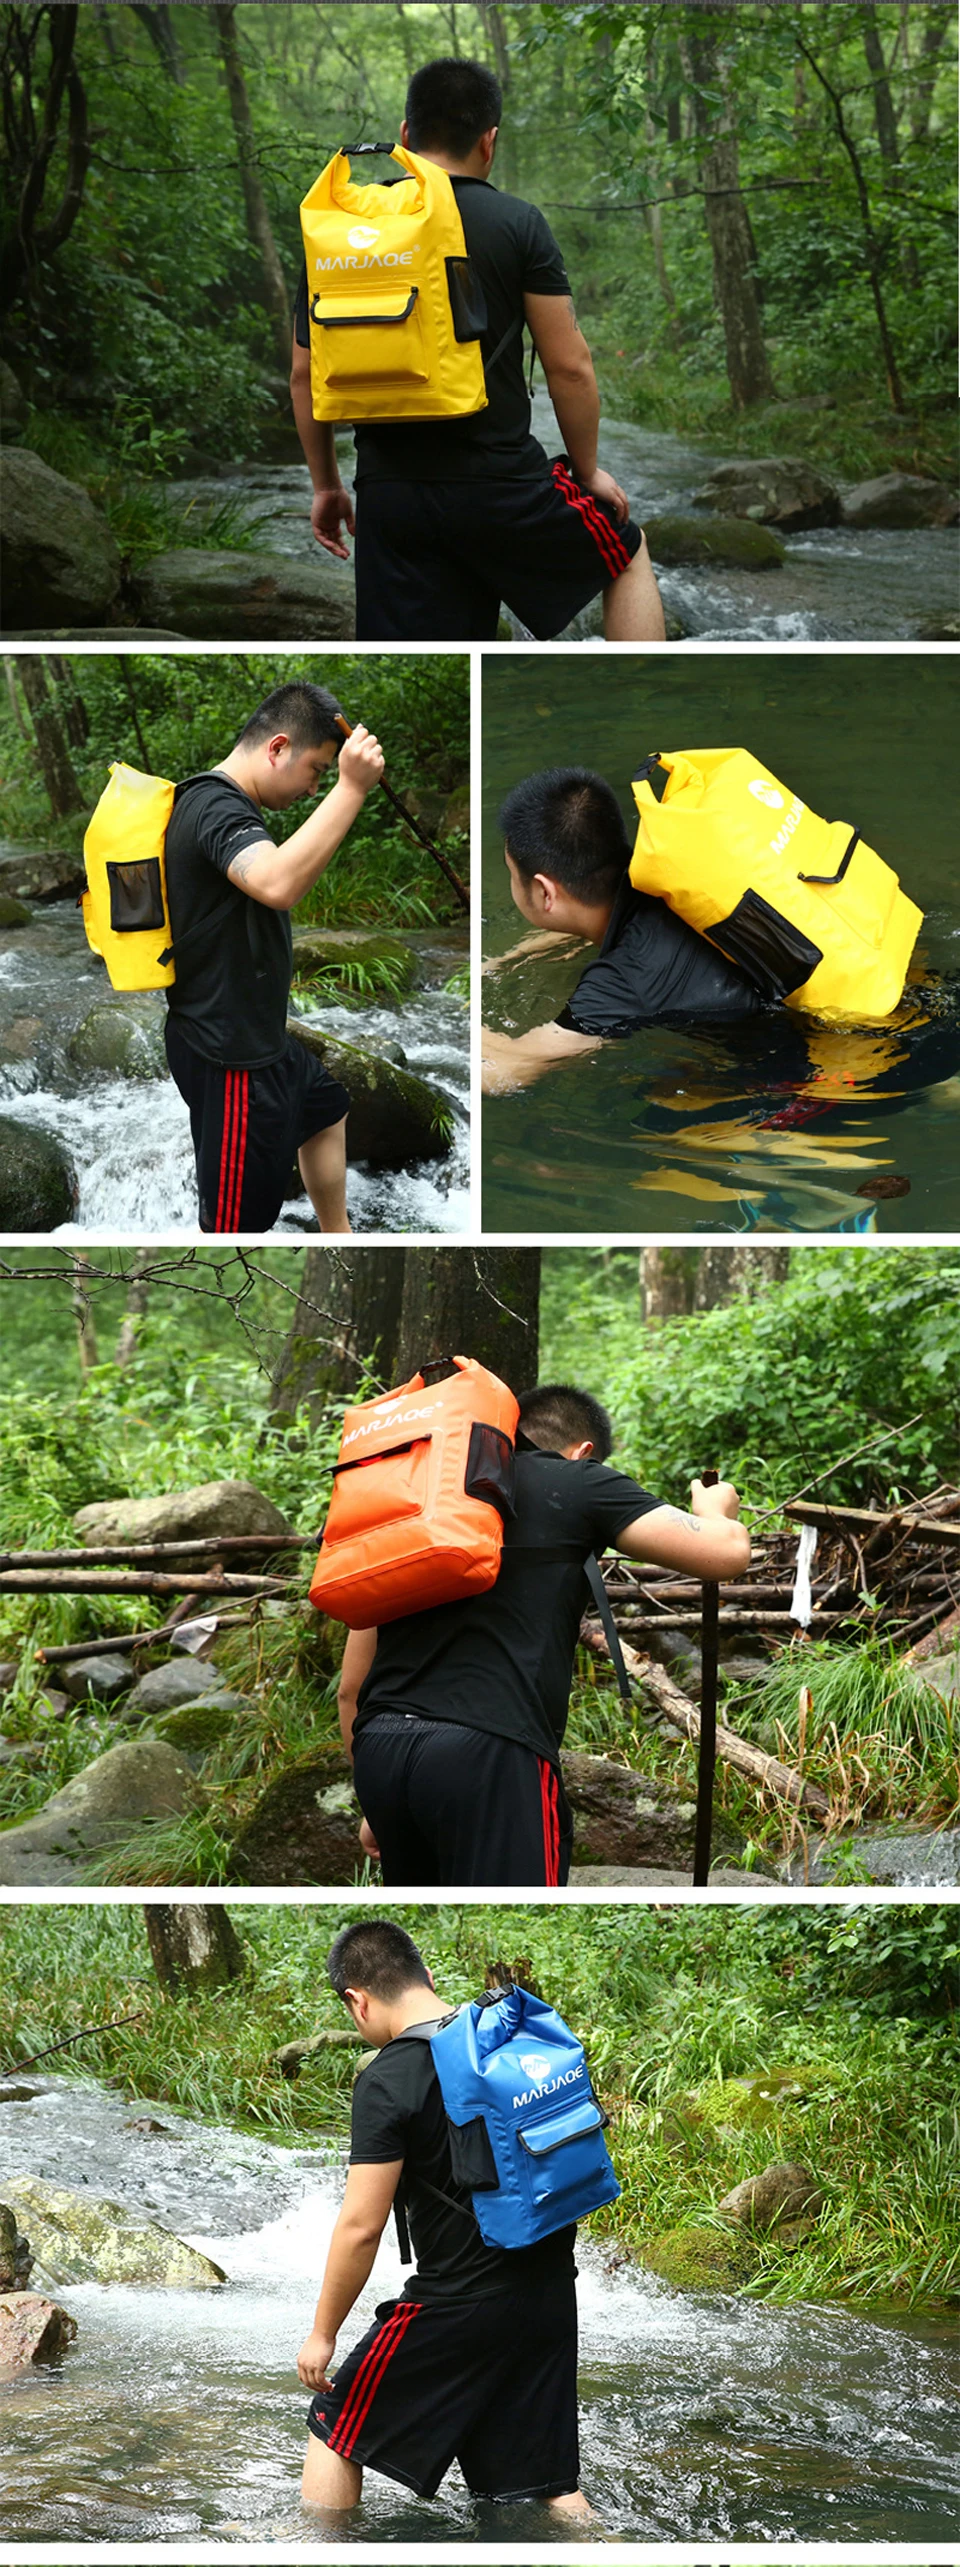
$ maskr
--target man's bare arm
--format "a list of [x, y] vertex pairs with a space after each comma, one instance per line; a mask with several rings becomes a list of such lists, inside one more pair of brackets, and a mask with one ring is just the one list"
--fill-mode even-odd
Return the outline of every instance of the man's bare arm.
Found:
[[529, 293], [524, 296], [525, 314], [543, 369], [568, 456], [575, 472], [587, 483], [596, 471], [600, 400], [590, 348], [579, 327], [571, 298], [561, 294], [554, 296]]
[[349, 1631], [343, 1657], [338, 1694], [338, 1713], [342, 1741], [346, 1754], [353, 1761], [353, 1736], [359, 1690], [373, 1664], [377, 1646], [377, 1628]]
[[385, 2164], [350, 2166], [342, 2207], [332, 2235], [314, 2325], [299, 2354], [297, 2368], [304, 2385], [314, 2389], [324, 2386], [338, 2333], [370, 2275], [403, 2168], [403, 2159]]
[[383, 773], [384, 758], [378, 741], [358, 724], [341, 750], [337, 783], [303, 824], [278, 848], [267, 838], [234, 856], [227, 869], [228, 878], [249, 896], [272, 909], [289, 910], [321, 876], [356, 819], [366, 797]]
[[488, 958], [482, 965], [482, 973], [490, 977], [507, 964], [535, 953], [549, 954], [565, 949], [576, 951], [589, 946], [590, 939], [575, 931], [535, 929], [517, 944], [500, 955]]
[[548, 1070], [563, 1061], [600, 1048], [600, 1038], [576, 1033], [551, 1022], [534, 1028], [522, 1036], [512, 1037], [488, 1027], [482, 1030], [482, 1089], [485, 1094], [506, 1094], [531, 1085]]
[[309, 348], [302, 348], [294, 337], [291, 366], [290, 391], [296, 427], [313, 486], [311, 522], [316, 540], [336, 558], [348, 559], [348, 548], [340, 536], [341, 522], [352, 535], [355, 530], [353, 502], [341, 478], [337, 459], [333, 424], [315, 420], [312, 408]]
[[617, 1537], [616, 1548], [632, 1559], [679, 1571], [708, 1582], [737, 1578], [749, 1568], [751, 1552], [749, 1534], [738, 1519], [739, 1499], [733, 1485], [723, 1482], [707, 1489], [697, 1480], [692, 1485], [693, 1512], [688, 1513], [668, 1505], [659, 1506], [626, 1526]]

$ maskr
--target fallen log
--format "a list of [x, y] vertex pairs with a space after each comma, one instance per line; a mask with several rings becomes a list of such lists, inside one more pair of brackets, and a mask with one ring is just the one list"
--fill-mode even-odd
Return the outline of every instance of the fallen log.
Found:
[[[170, 1638], [181, 1621], [190, 1618], [190, 1607], [196, 1600], [195, 1590], [192, 1586], [182, 1610], [169, 1618], [167, 1622], [132, 1633], [125, 1631], [96, 1637], [80, 1642], [39, 1647], [34, 1653], [37, 1660], [46, 1665], [61, 1664], [116, 1651], [125, 1652], [164, 1644]], [[250, 1620], [246, 1612], [216, 1616], [217, 1631], [242, 1626]]]
[[[829, 1799], [818, 1786], [806, 1782], [796, 1772], [718, 1723], [716, 1741], [717, 1757], [793, 1805], [825, 1820], [830, 1815]], [[695, 1706], [663, 1668], [631, 1648], [628, 1643], [622, 1643], [627, 1670], [654, 1700], [662, 1714], [695, 1745], [700, 1741], [700, 1717]], [[583, 1624], [580, 1634], [595, 1653], [609, 1658], [608, 1646], [599, 1625]]]
[[[786, 1611], [739, 1611], [721, 1608], [719, 1615], [719, 1628], [735, 1629], [800, 1628], [797, 1617]], [[618, 1614], [618, 1623], [627, 1628], [653, 1631], [674, 1628], [700, 1629], [701, 1614], [691, 1610], [687, 1612], [635, 1613], [629, 1611]], [[814, 1607], [811, 1627], [823, 1630], [854, 1619], [857, 1609], [853, 1606], [846, 1612], [823, 1612]]]
[[927, 1541], [932, 1545], [954, 1548], [960, 1544], [960, 1525], [925, 1516], [915, 1509], [901, 1509], [885, 1512], [847, 1507], [827, 1507], [806, 1502], [787, 1502], [783, 1511], [792, 1518], [827, 1530], [848, 1529], [853, 1533], [897, 1532]]
[[266, 1576], [257, 1577], [227, 1572], [219, 1576], [211, 1574], [138, 1571], [125, 1576], [116, 1571], [55, 1570], [46, 1572], [34, 1570], [0, 1572], [0, 1593], [154, 1594], [165, 1597], [180, 1594], [239, 1596], [288, 1596], [291, 1592], [289, 1582]]
[[262, 1535], [193, 1538], [162, 1542], [82, 1546], [53, 1550], [18, 1550], [0, 1551], [0, 1572], [15, 1569], [102, 1565], [199, 1558], [205, 1556], [215, 1560], [225, 1553], [279, 1551], [316, 1548], [320, 1537]]

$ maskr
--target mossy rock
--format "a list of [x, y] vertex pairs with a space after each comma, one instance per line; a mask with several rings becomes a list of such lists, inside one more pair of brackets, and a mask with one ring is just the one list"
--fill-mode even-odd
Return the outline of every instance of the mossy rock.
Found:
[[127, 2206], [23, 2175], [3, 2184], [4, 2199], [28, 2231], [44, 2274], [56, 2284], [94, 2282], [177, 2289], [215, 2288], [226, 2279], [223, 2269], [158, 2222], [130, 2210]]
[[12, 895], [0, 891], [0, 929], [16, 929], [31, 924], [32, 913], [28, 905]]
[[680, 2289], [694, 2291], [727, 2290], [735, 2288], [745, 2279], [752, 2268], [752, 2259], [742, 2236], [727, 2234], [703, 2223], [691, 2222], [667, 2231], [644, 2247], [641, 2259], [644, 2265], [662, 2279]]
[[736, 517], [719, 517], [705, 523], [696, 519], [673, 514], [645, 520], [645, 529], [652, 561], [662, 567], [714, 565], [755, 570], [780, 568], [786, 559], [786, 547], [769, 527]]
[[0, 1232], [50, 1232], [71, 1218], [77, 1199], [77, 1187], [71, 1159], [58, 1137], [41, 1128], [0, 1114]]
[[248, 1698], [228, 1691], [204, 1696], [173, 1710], [154, 1722], [153, 1733], [167, 1741], [183, 1754], [193, 1757], [211, 1753], [236, 1727], [238, 1715], [254, 1711], [255, 1707]]
[[73, 1066], [79, 1070], [144, 1081], [167, 1077], [163, 1037], [163, 1011], [157, 1000], [145, 995], [133, 995], [116, 1004], [106, 1000], [91, 1009], [70, 1038], [68, 1053]]
[[453, 1146], [452, 1120], [445, 1099], [425, 1079], [398, 1067], [378, 1055], [316, 1031], [297, 1020], [288, 1020], [287, 1030], [327, 1066], [333, 1076], [342, 1081], [350, 1096], [346, 1143], [348, 1162], [363, 1161], [375, 1168], [401, 1168], [422, 1160], [435, 1160], [448, 1156]]
[[233, 1843], [230, 1874], [238, 1881], [264, 1887], [352, 1886], [364, 1860], [359, 1842], [360, 1810], [353, 1791], [351, 1768], [340, 1746], [331, 1741], [290, 1762], [269, 1782]]
[[407, 991], [414, 980], [417, 956], [400, 936], [359, 930], [337, 930], [311, 926], [293, 930], [294, 972], [301, 979], [322, 973], [333, 978], [342, 976], [346, 989], [351, 990], [351, 965], [355, 964], [372, 979], [374, 996], [387, 982], [401, 994]]
[[779, 2122], [796, 2104], [805, 2100], [812, 2082], [809, 2072], [784, 2067], [707, 2084], [694, 2095], [685, 2097], [680, 2108], [695, 2117], [698, 2123], [716, 2130], [751, 2128], [764, 2129]]

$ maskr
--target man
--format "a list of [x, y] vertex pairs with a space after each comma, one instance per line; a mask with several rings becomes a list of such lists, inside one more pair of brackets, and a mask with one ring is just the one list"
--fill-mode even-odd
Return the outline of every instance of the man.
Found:
[[[233, 749], [217, 767], [178, 785], [164, 846], [176, 978], [167, 991], [166, 1049], [170, 1071], [189, 1109], [196, 1162], [200, 1227], [211, 1234], [268, 1231], [279, 1215], [295, 1159], [323, 1232], [347, 1233], [345, 1132], [349, 1093], [286, 1028], [294, 956], [289, 912], [322, 875], [382, 774], [384, 761], [378, 741], [360, 725], [344, 742], [337, 726], [339, 708], [328, 691], [302, 679], [276, 688], [250, 717]], [[321, 804], [279, 848], [267, 834], [263, 815], [313, 795], [339, 752], [339, 778]]]
[[589, 942], [598, 949], [558, 1017], [514, 1039], [485, 1026], [483, 1034], [483, 1082], [485, 1093], [498, 1093], [528, 1085], [554, 1064], [592, 1051], [605, 1040], [625, 1037], [656, 1018], [705, 1024], [755, 1015], [765, 1006], [755, 985], [660, 899], [636, 890], [629, 881], [630, 846], [618, 799], [603, 777], [582, 767], [540, 771], [517, 785], [505, 800], [500, 815], [511, 894], [519, 913], [539, 932], [512, 951], [557, 951], [561, 939]]
[[631, 1557], [713, 1581], [739, 1575], [749, 1563], [750, 1547], [733, 1487], [693, 1485], [691, 1515], [662, 1504], [628, 1476], [604, 1467], [614, 1439], [610, 1419], [593, 1396], [568, 1385], [541, 1385], [521, 1398], [513, 1516], [506, 1522], [500, 1570], [494, 1587], [480, 1595], [348, 1635], [339, 1690], [341, 1730], [365, 1820], [360, 1842], [380, 1860], [386, 1886], [557, 1887], [568, 1880], [573, 1825], [561, 1781], [560, 1756], [581, 1617], [589, 1599], [583, 1563], [611, 1545]]
[[[361, 639], [482, 640], [496, 638], [502, 599], [538, 640], [553, 636], [600, 593], [607, 640], [664, 640], [663, 614], [644, 536], [630, 520], [626, 495], [596, 460], [600, 404], [590, 351], [579, 329], [560, 251], [540, 210], [489, 185], [502, 103], [499, 83], [485, 65], [441, 58], [418, 70], [409, 85], [402, 144], [449, 172], [462, 222], [466, 249], [488, 310], [479, 345], [487, 372], [488, 407], [469, 418], [357, 426], [356, 513], [339, 474], [333, 427], [315, 422], [311, 406], [307, 278], [303, 272], [295, 322], [291, 392], [298, 431], [313, 482], [312, 526], [319, 543], [338, 559], [348, 557], [340, 526], [356, 534], [357, 633]], [[523, 323], [527, 324], [542, 364], [567, 453], [551, 466], [530, 430], [530, 405], [523, 374]]]
[[[439, 2023], [447, 2013], [417, 1947], [394, 1921], [373, 1919], [343, 1928], [329, 1953], [328, 1976], [362, 2036], [380, 2055], [362, 2071], [354, 2087], [350, 2163], [343, 2203], [332, 2238], [314, 2325], [298, 2357], [299, 2377], [312, 2390], [303, 2501], [334, 2513], [359, 2503], [364, 2465], [430, 2498], [456, 2458], [473, 2496], [494, 2501], [542, 2499], [559, 2522], [592, 2515], [579, 2487], [576, 2376], [575, 2227], [567, 2226], [533, 2247], [504, 2251], [483, 2244], [468, 2191], [453, 2178], [445, 2111], [428, 2039], [408, 2036], [413, 2026]], [[381, 2303], [371, 2326], [330, 2377], [337, 2335], [369, 2277], [400, 2181], [417, 2268], [398, 2296]]]

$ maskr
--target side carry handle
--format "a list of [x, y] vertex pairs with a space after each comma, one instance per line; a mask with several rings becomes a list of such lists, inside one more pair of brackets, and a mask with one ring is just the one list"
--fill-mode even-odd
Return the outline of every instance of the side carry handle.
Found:
[[797, 880], [803, 883], [823, 887], [832, 887], [843, 880], [861, 835], [860, 830], [855, 828], [836, 872], [831, 876], [817, 876], [812, 874], [798, 873]]

